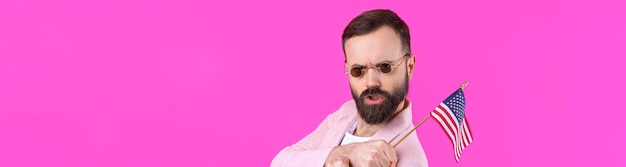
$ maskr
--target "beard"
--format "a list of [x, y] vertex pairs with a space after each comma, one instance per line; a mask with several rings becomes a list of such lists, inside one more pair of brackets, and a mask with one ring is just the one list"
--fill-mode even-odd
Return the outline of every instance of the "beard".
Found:
[[[373, 125], [384, 123], [392, 119], [395, 111], [398, 107], [400, 103], [404, 100], [407, 94], [408, 90], [408, 75], [406, 75], [404, 84], [398, 88], [393, 88], [392, 94], [383, 90], [378, 87], [369, 88], [363, 91], [359, 97], [351, 87], [352, 96], [355, 101], [358, 112], [360, 117], [367, 123]], [[384, 98], [381, 104], [372, 105], [365, 103], [365, 99], [372, 95], [382, 97]]]

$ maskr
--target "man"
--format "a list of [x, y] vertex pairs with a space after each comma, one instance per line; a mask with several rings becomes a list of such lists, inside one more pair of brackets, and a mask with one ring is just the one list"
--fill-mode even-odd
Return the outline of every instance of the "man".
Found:
[[417, 135], [412, 134], [396, 147], [391, 147], [413, 128], [412, 120], [411, 101], [406, 97], [408, 90], [408, 80], [412, 78], [415, 67], [415, 58], [410, 49], [410, 37], [408, 27], [395, 13], [389, 10], [371, 10], [363, 13], [352, 20], [344, 30], [342, 37], [342, 42], [345, 59], [345, 68], [349, 77], [349, 81], [353, 99], [345, 103], [335, 112], [331, 114], [311, 133], [296, 143], [280, 151], [273, 160], [271, 166], [385, 166], [428, 166], [426, 157]]

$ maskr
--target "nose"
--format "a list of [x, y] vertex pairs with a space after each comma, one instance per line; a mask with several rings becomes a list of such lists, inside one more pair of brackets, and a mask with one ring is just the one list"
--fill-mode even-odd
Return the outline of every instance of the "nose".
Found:
[[380, 75], [378, 71], [374, 68], [368, 68], [370, 69], [366, 69], [366, 71], [365, 76], [364, 76], [366, 80], [366, 84], [367, 88], [371, 88], [380, 87]]

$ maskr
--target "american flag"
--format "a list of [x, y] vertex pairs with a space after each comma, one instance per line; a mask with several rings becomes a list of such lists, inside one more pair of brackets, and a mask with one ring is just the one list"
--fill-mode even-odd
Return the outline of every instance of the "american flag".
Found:
[[466, 118], [465, 117], [465, 98], [463, 92], [461, 88], [460, 88], [448, 97], [441, 103], [437, 106], [433, 112], [431, 112], [431, 116], [439, 123], [453, 144], [456, 163], [457, 162], [458, 164], [461, 153], [473, 140], [471, 131]]

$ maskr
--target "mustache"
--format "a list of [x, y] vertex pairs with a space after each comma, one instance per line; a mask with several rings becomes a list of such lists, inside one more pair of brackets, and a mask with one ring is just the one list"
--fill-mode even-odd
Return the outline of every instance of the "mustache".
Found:
[[369, 95], [381, 95], [385, 97], [387, 97], [391, 96], [391, 94], [382, 90], [383, 89], [377, 88], [368, 88], [361, 93], [360, 98], [363, 99]]

